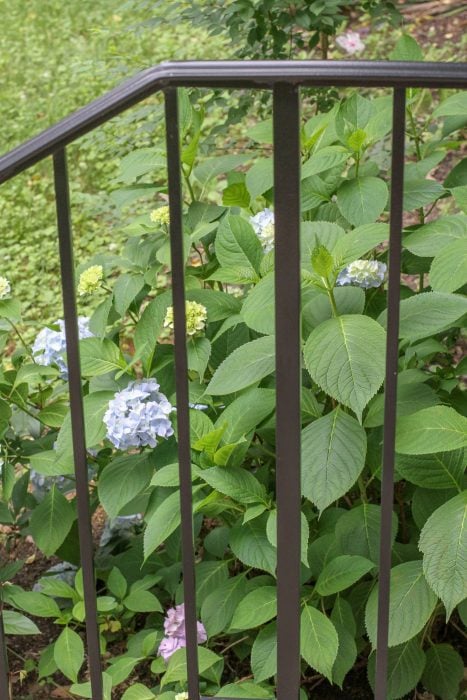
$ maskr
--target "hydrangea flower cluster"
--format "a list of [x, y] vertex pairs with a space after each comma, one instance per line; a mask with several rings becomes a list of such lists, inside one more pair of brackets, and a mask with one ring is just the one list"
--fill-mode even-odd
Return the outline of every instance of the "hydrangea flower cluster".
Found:
[[[203, 331], [206, 327], [207, 313], [206, 307], [194, 301], [186, 301], [185, 311], [186, 315], [186, 332], [188, 336], [193, 336]], [[173, 306], [169, 306], [167, 310], [163, 326], [173, 331], [174, 329], [174, 313]]]
[[275, 223], [274, 212], [268, 208], [267, 208], [250, 218], [250, 222], [261, 243], [264, 250], [266, 253], [274, 249], [274, 237], [275, 231], [274, 227]]
[[359, 33], [353, 31], [349, 31], [344, 34], [337, 37], [336, 42], [339, 46], [349, 54], [352, 55], [361, 51], [364, 50], [365, 46], [360, 37]]
[[188, 692], [182, 692], [175, 695], [175, 700], [189, 700], [189, 697]]
[[156, 209], [152, 210], [150, 214], [150, 218], [153, 223], [158, 224], [168, 225], [170, 221], [170, 217], [169, 206], [163, 206]]
[[337, 277], [336, 284], [341, 286], [350, 285], [358, 286], [366, 289], [379, 287], [384, 281], [386, 276], [387, 268], [386, 264], [377, 261], [360, 259], [354, 261], [341, 271]]
[[103, 419], [107, 429], [107, 437], [117, 449], [124, 450], [134, 447], [149, 446], [153, 448], [157, 445], [157, 437], [168, 438], [174, 433], [171, 421], [168, 416], [174, 409], [163, 393], [159, 392], [160, 386], [154, 378], [132, 382], [122, 391], [116, 393], [114, 397], [110, 402]]
[[0, 276], [0, 300], [7, 298], [10, 295], [11, 291], [11, 287], [10, 283], [8, 279], [2, 276]]
[[[181, 648], [186, 647], [185, 616], [184, 604], [182, 603], [174, 608], [170, 608], [167, 612], [164, 622], [165, 637], [162, 640], [159, 646], [158, 653], [167, 662], [171, 655]], [[197, 643], [201, 644], [207, 641], [207, 634], [203, 624], [197, 621]]]
[[81, 273], [77, 289], [79, 294], [82, 295], [90, 294], [98, 289], [103, 279], [103, 267], [100, 265], [95, 265], [89, 267]]
[[[38, 334], [32, 346], [32, 351], [36, 362], [44, 366], [55, 365], [59, 368], [61, 377], [66, 380], [68, 375], [66, 361], [64, 355], [66, 351], [66, 344], [65, 325], [63, 320], [59, 318], [54, 325], [58, 326], [59, 330], [48, 328], [43, 328]], [[94, 337], [94, 335], [89, 328], [89, 317], [78, 317], [78, 332], [80, 340], [85, 338]]]

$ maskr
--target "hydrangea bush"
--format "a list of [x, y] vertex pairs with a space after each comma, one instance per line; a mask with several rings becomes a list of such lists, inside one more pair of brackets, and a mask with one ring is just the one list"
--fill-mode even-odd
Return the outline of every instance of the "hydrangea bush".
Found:
[[[390, 97], [350, 93], [328, 113], [305, 115], [302, 127], [301, 239], [302, 327], [302, 545], [301, 552], [302, 698], [308, 697], [317, 678], [344, 689], [354, 666], [366, 665], [370, 685], [374, 684], [376, 636], [386, 327]], [[187, 338], [199, 653], [202, 693], [209, 696], [273, 698], [276, 667], [276, 543], [274, 321], [274, 198], [269, 120], [251, 132], [255, 150], [264, 146], [264, 158], [255, 159], [250, 152], [205, 157], [202, 106], [181, 91], [182, 157], [187, 186], [183, 221], [186, 256]], [[458, 647], [467, 615], [465, 448], [467, 435], [463, 325], [466, 317], [467, 182], [464, 159], [438, 179], [435, 168], [455, 146], [467, 105], [460, 93], [437, 96], [433, 110], [428, 91], [410, 91], [407, 110], [407, 160], [405, 178], [397, 436], [389, 642], [389, 699], [401, 698], [418, 686], [444, 699], [457, 697], [463, 667]], [[102, 507], [110, 521], [131, 515], [132, 533], [119, 541], [114, 537], [96, 552], [98, 609], [102, 648], [108, 651], [104, 675], [105, 691], [133, 678], [123, 698], [187, 698], [183, 588], [181, 576], [179, 484], [168, 209], [162, 198], [137, 214], [122, 255], [104, 254], [86, 262], [76, 286], [94, 305], [90, 318], [80, 318], [80, 351], [92, 508]], [[73, 478], [71, 429], [68, 400], [63, 322], [40, 331], [31, 349], [16, 333], [22, 321], [13, 281], [0, 279], [0, 337], [17, 342], [14, 354], [6, 353], [0, 378], [0, 430], [2, 450], [0, 521], [33, 539], [42, 552], [79, 565], [74, 492], [62, 493], [63, 477]], [[79, 569], [72, 585], [53, 576], [42, 578], [34, 592], [9, 583], [22, 563], [0, 567], [0, 585], [6, 634], [37, 633], [31, 614], [55, 619], [58, 639], [45, 645], [37, 668], [44, 680], [59, 671], [71, 680], [74, 697], [91, 696], [83, 671], [83, 588]], [[166, 175], [154, 173], [146, 148], [123, 161], [127, 182], [160, 192]], [[49, 479], [46, 495], [35, 496], [36, 475]], [[406, 38], [399, 50], [417, 51]], [[148, 688], [135, 680], [149, 675]]]

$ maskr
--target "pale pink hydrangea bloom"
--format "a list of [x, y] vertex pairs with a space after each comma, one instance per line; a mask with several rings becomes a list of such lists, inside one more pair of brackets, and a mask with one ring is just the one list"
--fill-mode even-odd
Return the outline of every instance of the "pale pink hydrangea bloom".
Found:
[[[171, 655], [180, 648], [186, 647], [185, 618], [184, 603], [168, 610], [164, 622], [164, 629], [166, 635], [161, 642], [157, 653], [167, 662]], [[197, 621], [197, 643], [201, 644], [207, 641], [207, 634], [203, 624]]]
[[361, 51], [366, 47], [360, 38], [359, 33], [351, 31], [349, 31], [344, 34], [337, 37], [336, 42], [339, 46], [349, 54], [352, 55]]

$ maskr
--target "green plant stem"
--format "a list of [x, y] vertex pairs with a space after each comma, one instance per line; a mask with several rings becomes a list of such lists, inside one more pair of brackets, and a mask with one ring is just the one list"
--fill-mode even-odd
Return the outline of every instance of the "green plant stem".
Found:
[[32, 360], [35, 364], [37, 364], [36, 360], [29, 346], [24, 339], [22, 335], [16, 325], [8, 318], [4, 319], [8, 322], [18, 337], [27, 354]]
[[419, 293], [423, 291], [424, 287], [424, 274], [422, 271], [419, 276], [419, 286], [418, 291]]
[[335, 298], [333, 290], [331, 287], [327, 287], [327, 291], [329, 298], [332, 310], [334, 317], [338, 317], [339, 315]]
[[191, 184], [189, 177], [186, 173], [183, 167], [182, 169], [183, 177], [189, 193], [191, 200], [192, 204], [195, 200], [195, 197], [192, 185]]
[[368, 499], [366, 489], [365, 483], [363, 479], [362, 475], [360, 475], [357, 481], [360, 493], [360, 496], [363, 503], [368, 503]]

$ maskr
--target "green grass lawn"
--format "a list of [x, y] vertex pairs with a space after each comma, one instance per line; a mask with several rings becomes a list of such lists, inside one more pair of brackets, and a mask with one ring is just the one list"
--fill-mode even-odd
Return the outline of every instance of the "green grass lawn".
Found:
[[[111, 88], [139, 70], [168, 59], [215, 58], [221, 54], [221, 40], [209, 39], [185, 25], [168, 24], [158, 28], [144, 25], [151, 16], [150, 7], [139, 9], [116, 0], [20, 0], [0, 0], [2, 30], [0, 37], [0, 152], [4, 153]], [[0, 274], [10, 278], [14, 294], [22, 301], [25, 320], [35, 327], [60, 315], [61, 305], [57, 273], [58, 265], [51, 163], [47, 160], [0, 188], [0, 248], [2, 252]], [[150, 142], [157, 128], [154, 111], [146, 103], [97, 130], [69, 149], [76, 255], [77, 262], [83, 261], [100, 246], [119, 243], [116, 217], [106, 196], [118, 166], [119, 156], [129, 151], [138, 125], [145, 125], [145, 130], [138, 129], [138, 139]], [[158, 104], [155, 97], [149, 104]]]

